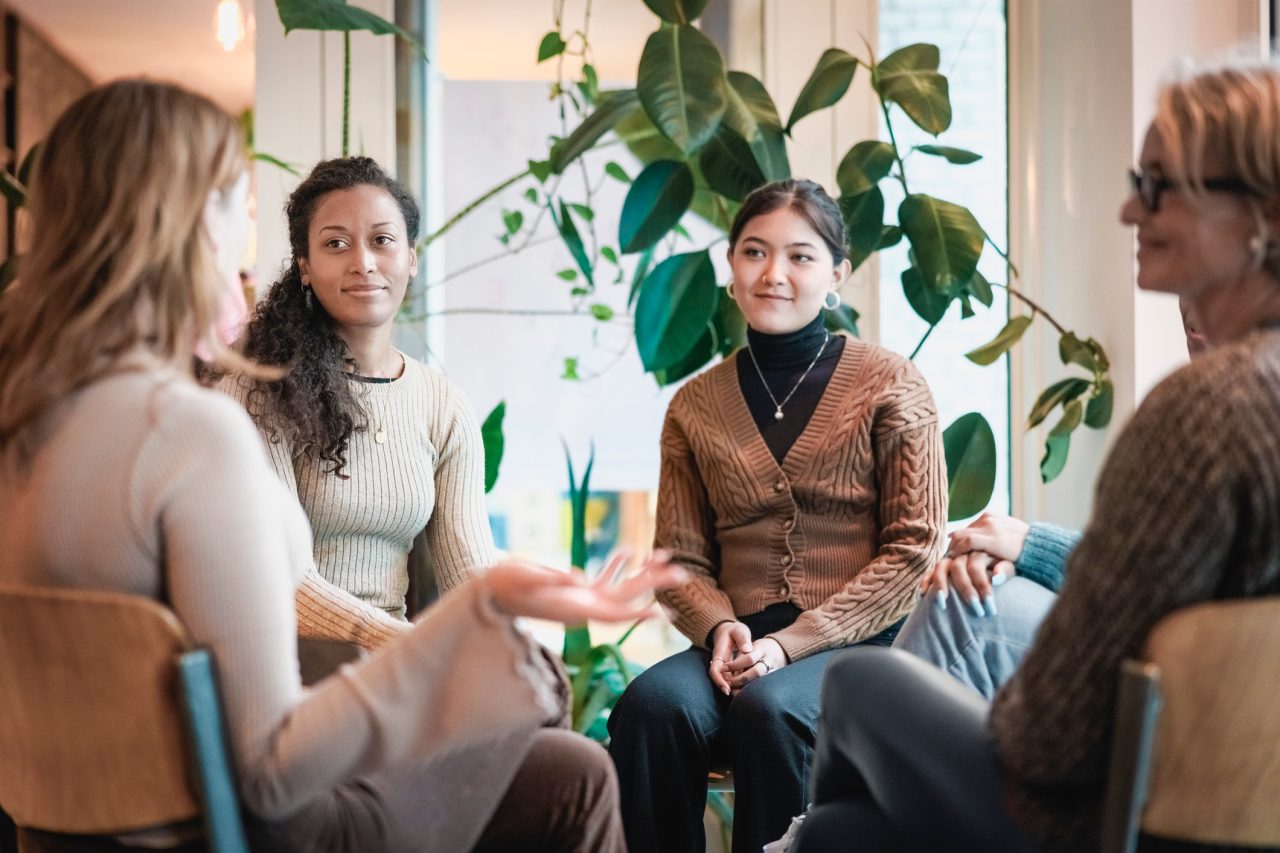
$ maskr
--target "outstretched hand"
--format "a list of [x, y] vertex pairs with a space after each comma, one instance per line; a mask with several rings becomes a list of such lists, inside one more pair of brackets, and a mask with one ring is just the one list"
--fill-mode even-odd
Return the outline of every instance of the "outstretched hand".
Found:
[[590, 580], [582, 572], [557, 570], [528, 561], [513, 559], [499, 562], [479, 578], [489, 589], [495, 604], [508, 614], [580, 625], [586, 621], [626, 622], [649, 617], [660, 612], [652, 597], [653, 591], [679, 586], [688, 580], [687, 571], [668, 562], [670, 556], [660, 550], [648, 557], [635, 572], [626, 573], [632, 556], [623, 550], [612, 555], [604, 568]]

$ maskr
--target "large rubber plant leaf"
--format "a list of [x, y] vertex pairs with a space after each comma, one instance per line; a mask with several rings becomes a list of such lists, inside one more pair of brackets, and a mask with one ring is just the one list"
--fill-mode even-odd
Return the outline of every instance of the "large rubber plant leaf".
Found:
[[665, 24], [646, 41], [637, 72], [637, 89], [641, 103], [655, 126], [683, 152], [689, 154], [703, 145], [714, 134], [726, 109], [726, 82], [723, 59], [714, 43], [693, 26]]
[[699, 152], [699, 165], [702, 176], [712, 190], [736, 202], [742, 202], [751, 191], [766, 183], [766, 179], [749, 144], [735, 131], [726, 124], [722, 125]]
[[621, 119], [630, 114], [638, 105], [638, 96], [633, 88], [608, 92], [602, 95], [596, 108], [577, 128], [552, 148], [549, 159], [552, 173], [559, 174], [586, 151], [592, 148], [604, 134], [613, 129]]
[[796, 99], [786, 126], [788, 135], [800, 119], [816, 111], [832, 106], [842, 98], [849, 88], [859, 61], [847, 52], [837, 48], [829, 48], [822, 54]]
[[876, 140], [865, 140], [856, 144], [846, 153], [837, 169], [836, 181], [841, 193], [845, 195], [855, 195], [868, 191], [889, 174], [895, 161], [894, 149], [888, 143]]
[[966, 208], [924, 194], [911, 194], [904, 199], [898, 210], [899, 223], [914, 251], [917, 265], [927, 286], [939, 293], [954, 295], [969, 282], [975, 271], [984, 245], [984, 232], [970, 211]]
[[656, 266], [643, 281], [635, 308], [635, 334], [642, 363], [648, 372], [672, 368], [679, 364], [703, 335], [716, 309], [717, 290], [714, 270], [708, 251], [672, 255]]
[[930, 325], [936, 325], [944, 317], [952, 298], [927, 287], [919, 270], [912, 265], [902, 272], [901, 279], [905, 298], [918, 316]]
[[1009, 350], [1023, 335], [1032, 322], [1032, 317], [1023, 315], [1012, 317], [998, 334], [989, 342], [966, 353], [966, 358], [977, 364], [986, 366], [992, 364]]
[[790, 168], [784, 133], [774, 103], [761, 82], [750, 74], [738, 71], [728, 71], [727, 104], [723, 124], [731, 128], [749, 144], [761, 172], [767, 181], [780, 180], [790, 177]]
[[853, 269], [857, 269], [879, 246], [882, 234], [885, 203], [883, 194], [878, 187], [872, 186], [869, 190], [853, 195], [842, 195], [838, 203], [846, 228], [850, 264]]
[[694, 177], [683, 161], [659, 160], [645, 167], [632, 184], [624, 201], [619, 223], [619, 247], [624, 254], [642, 251], [650, 248], [673, 228], [688, 209], [694, 193]]
[[950, 125], [952, 117], [947, 78], [938, 72], [940, 54], [937, 46], [929, 44], [912, 44], [895, 51], [878, 64], [873, 75], [873, 85], [884, 100], [897, 104], [918, 127], [935, 136], [946, 130]]
[[287, 34], [294, 30], [312, 30], [342, 32], [365, 30], [377, 35], [395, 35], [412, 46], [425, 57], [425, 50], [422, 44], [412, 33], [381, 17], [364, 9], [350, 5], [344, 0], [276, 0], [277, 12]]
[[644, 0], [645, 4], [656, 14], [665, 21], [674, 24], [688, 24], [700, 17], [709, 0]]
[[972, 412], [960, 417], [943, 431], [943, 442], [948, 478], [948, 521], [955, 521], [975, 515], [986, 507], [992, 497], [996, 473], [996, 451], [994, 435], [989, 423], [980, 413]]

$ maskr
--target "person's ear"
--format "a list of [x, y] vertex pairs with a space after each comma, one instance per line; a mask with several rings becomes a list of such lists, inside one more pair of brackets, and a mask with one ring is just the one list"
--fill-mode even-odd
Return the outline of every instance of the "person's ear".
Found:
[[304, 257], [296, 259], [302, 281], [304, 285], [310, 284], [309, 283], [311, 272], [308, 259]]
[[841, 285], [848, 279], [852, 271], [852, 267], [850, 259], [846, 258], [833, 267], [832, 282], [829, 289], [832, 291], [838, 290]]
[[409, 246], [410, 258], [409, 275], [410, 281], [417, 276], [419, 260], [416, 246], [412, 245]]

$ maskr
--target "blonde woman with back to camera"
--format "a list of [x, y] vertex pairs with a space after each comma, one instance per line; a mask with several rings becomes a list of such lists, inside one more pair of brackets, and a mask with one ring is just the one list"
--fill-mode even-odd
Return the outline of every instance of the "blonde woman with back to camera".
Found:
[[510, 560], [462, 586], [386, 647], [307, 692], [299, 685], [293, 589], [311, 564], [311, 539], [303, 512], [272, 471], [253, 423], [234, 401], [197, 385], [190, 374], [194, 353], [205, 347], [222, 366], [271, 375], [222, 350], [214, 335], [226, 277], [233, 272], [247, 230], [247, 163], [237, 122], [204, 98], [166, 84], [124, 80], [92, 91], [71, 106], [52, 128], [34, 169], [30, 224], [34, 242], [19, 280], [0, 300], [0, 504], [11, 509], [0, 520], [0, 580], [25, 584], [115, 590], [163, 601], [216, 657], [240, 793], [266, 849], [310, 851], [623, 850], [613, 774], [602, 749], [571, 733], [538, 728], [562, 701], [555, 674], [512, 620], [520, 615], [578, 622], [589, 618], [625, 621], [648, 612], [648, 591], [678, 581], [680, 573], [657, 558], [649, 571], [616, 584], [586, 584], [577, 575]]

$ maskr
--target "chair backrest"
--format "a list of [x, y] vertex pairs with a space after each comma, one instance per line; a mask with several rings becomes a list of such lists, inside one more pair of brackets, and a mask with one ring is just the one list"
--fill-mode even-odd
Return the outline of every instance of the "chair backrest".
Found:
[[[1149, 635], [1144, 651], [1147, 664], [1127, 663], [1122, 679], [1113, 759], [1122, 760], [1129, 751], [1136, 759], [1128, 790], [1133, 793], [1129, 823], [1158, 836], [1199, 843], [1248, 846], [1280, 846], [1280, 597], [1207, 603], [1177, 611], [1159, 622]], [[1117, 762], [1113, 760], [1110, 796], [1126, 786], [1117, 779]], [[1143, 743], [1150, 742], [1149, 760]]]
[[210, 795], [225, 802], [230, 790], [234, 820], [230, 847], [214, 844], [215, 849], [246, 849], [221, 734], [217, 701], [208, 652], [193, 649], [184, 628], [167, 608], [149, 599], [113, 592], [0, 585], [0, 788], [0, 802], [20, 826], [62, 833], [116, 833], [184, 821], [206, 813]]

